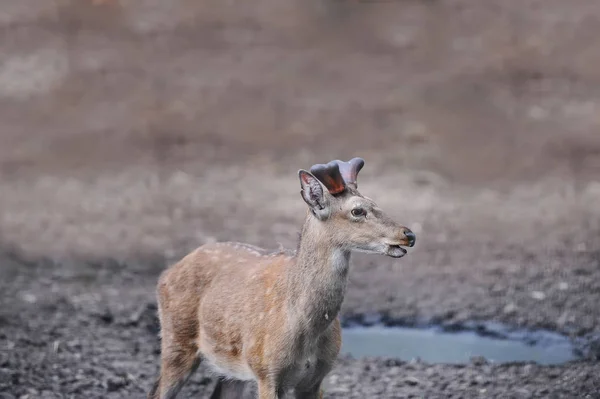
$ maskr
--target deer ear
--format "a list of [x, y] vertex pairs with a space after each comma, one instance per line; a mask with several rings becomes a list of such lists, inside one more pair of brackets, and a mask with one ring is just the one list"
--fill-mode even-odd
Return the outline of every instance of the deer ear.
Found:
[[319, 180], [310, 173], [304, 170], [299, 170], [298, 173], [301, 185], [301, 194], [303, 199], [318, 218], [322, 220], [326, 219], [329, 215], [329, 200], [327, 197]]

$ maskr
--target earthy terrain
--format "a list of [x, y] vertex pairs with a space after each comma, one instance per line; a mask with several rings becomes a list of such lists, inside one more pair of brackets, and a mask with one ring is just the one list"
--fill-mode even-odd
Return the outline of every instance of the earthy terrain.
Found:
[[[224, 1], [158, 0], [3, 0], [0, 5], [0, 245], [0, 398], [144, 398], [158, 369], [159, 346], [154, 289], [159, 272], [195, 246], [215, 240], [242, 241], [271, 248], [294, 247], [305, 208], [299, 194], [296, 170], [333, 159], [365, 158], [367, 164], [359, 177], [360, 190], [417, 233], [417, 246], [402, 260], [355, 254], [342, 315], [357, 318], [381, 313], [387, 320], [408, 325], [424, 322], [459, 325], [470, 320], [495, 321], [526, 328], [545, 328], [584, 340], [588, 349], [583, 359], [559, 366], [528, 364], [494, 365], [478, 360], [464, 366], [429, 364], [409, 359], [342, 359], [328, 379], [326, 398], [600, 398], [600, 45], [600, 4], [594, 0], [399, 0], [395, 1], [291, 0]], [[182, 392], [181, 398], [206, 397], [215, 384], [202, 369]]]

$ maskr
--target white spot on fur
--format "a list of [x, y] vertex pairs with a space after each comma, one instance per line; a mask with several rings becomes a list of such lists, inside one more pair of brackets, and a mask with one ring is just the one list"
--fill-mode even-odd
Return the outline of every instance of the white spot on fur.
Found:
[[262, 249], [258, 247], [249, 244], [241, 243], [230, 242], [226, 242], [224, 243], [219, 243], [222, 245], [228, 246], [235, 249], [239, 250], [243, 250], [255, 256], [261, 256], [261, 253]]
[[329, 320], [329, 316], [328, 313], [325, 313], [325, 319], [328, 320]]
[[267, 288], [266, 293], [266, 295], [270, 295], [272, 291], [272, 287], [268, 287], [270, 288]]

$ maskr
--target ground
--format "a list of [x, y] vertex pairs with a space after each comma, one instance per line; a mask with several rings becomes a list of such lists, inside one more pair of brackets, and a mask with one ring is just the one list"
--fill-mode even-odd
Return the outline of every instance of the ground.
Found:
[[[158, 274], [170, 263], [200, 244], [221, 240], [242, 241], [271, 248], [294, 247], [305, 209], [300, 197], [296, 170], [331, 160], [362, 156], [367, 162], [359, 177], [359, 189], [418, 235], [416, 247], [402, 260], [355, 254], [342, 316], [356, 318], [378, 314], [398, 323], [432, 322], [455, 325], [470, 320], [498, 321], [526, 328], [542, 327], [586, 340], [592, 349], [584, 360], [546, 368], [535, 364], [490, 365], [478, 360], [465, 366], [434, 365], [400, 359], [341, 359], [327, 381], [326, 398], [481, 398], [600, 398], [600, 307], [600, 91], [599, 4], [593, 0], [489, 0], [384, 1], [296, 0], [260, 0], [250, 6], [236, 2], [80, 0], [49, 2], [30, 0], [3, 4], [0, 43], [0, 232], [0, 398], [143, 398], [158, 369], [159, 344], [154, 291]], [[182, 398], [205, 397], [214, 384], [201, 370], [184, 390]]]

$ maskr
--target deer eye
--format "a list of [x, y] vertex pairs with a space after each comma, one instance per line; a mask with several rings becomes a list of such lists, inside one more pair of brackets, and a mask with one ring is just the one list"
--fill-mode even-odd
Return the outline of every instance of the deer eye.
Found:
[[366, 215], [366, 211], [362, 208], [354, 208], [353, 210], [352, 208], [351, 214], [355, 217], [365, 216]]

